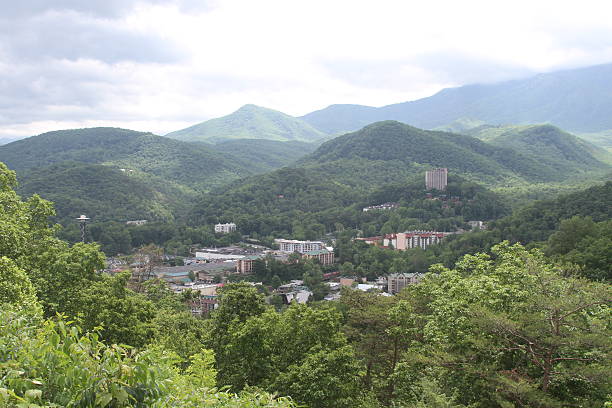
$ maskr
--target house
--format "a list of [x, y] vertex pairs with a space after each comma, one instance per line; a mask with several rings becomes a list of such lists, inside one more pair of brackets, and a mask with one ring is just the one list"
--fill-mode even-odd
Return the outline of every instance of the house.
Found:
[[297, 291], [288, 292], [280, 294], [282, 297], [285, 304], [289, 304], [293, 301], [295, 301], [299, 304], [306, 304], [313, 293], [307, 290], [299, 290]]

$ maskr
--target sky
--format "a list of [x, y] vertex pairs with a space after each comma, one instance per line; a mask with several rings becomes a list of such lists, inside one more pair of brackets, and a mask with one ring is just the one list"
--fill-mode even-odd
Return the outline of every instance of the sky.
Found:
[[0, 0], [0, 138], [20, 138], [53, 130], [99, 126], [113, 126], [163, 134], [233, 112], [244, 104], [256, 104], [297, 116], [340, 102], [378, 106], [430, 96], [441, 89], [473, 83], [490, 83], [546, 72], [612, 62], [612, 1], [484, 0], [373, 1], [313, 0], [303, 1], [283, 0]]

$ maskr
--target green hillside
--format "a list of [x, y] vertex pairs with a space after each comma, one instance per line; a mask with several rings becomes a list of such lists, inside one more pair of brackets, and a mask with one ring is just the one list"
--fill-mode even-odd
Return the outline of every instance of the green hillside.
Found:
[[[573, 174], [574, 167], [548, 164], [512, 148], [493, 145], [469, 136], [436, 131], [425, 131], [394, 121], [374, 123], [357, 132], [341, 136], [327, 142], [292, 166], [258, 176], [236, 181], [229, 186], [203, 197], [195, 207], [190, 217], [195, 223], [210, 224], [226, 218], [235, 220], [243, 233], [316, 237], [316, 232], [333, 231], [335, 223], [355, 226], [363, 223], [360, 207], [388, 201], [408, 200], [405, 206], [412, 207], [410, 196], [419, 202], [424, 196], [424, 171], [433, 167], [449, 167], [451, 181], [460, 195], [474, 197], [475, 187], [466, 187], [477, 182], [502, 191], [510, 186], [528, 189], [533, 185], [564, 185]], [[447, 219], [445, 223], [427, 225], [431, 227], [445, 225], [449, 228], [461, 224], [459, 217], [493, 219], [507, 211], [508, 197], [503, 200], [489, 192], [482, 190], [476, 203], [477, 210], [456, 209], [449, 213], [440, 210], [432, 219]], [[566, 158], [567, 163], [581, 163], [588, 158], [588, 163], [598, 166], [597, 171], [585, 174], [595, 180], [609, 168], [592, 157], [579, 156]], [[416, 207], [409, 218], [423, 219], [421, 209], [432, 207], [430, 202], [424, 202]], [[374, 227], [370, 225], [368, 230], [377, 233], [380, 226]], [[423, 226], [423, 222], [414, 222], [413, 227]]]
[[469, 118], [491, 124], [527, 124], [550, 123], [573, 132], [600, 132], [612, 129], [612, 64], [541, 74], [524, 79], [508, 81], [494, 84], [477, 84], [445, 89], [430, 97], [408, 102], [394, 104], [378, 108], [358, 105], [335, 105], [307, 114], [301, 118], [319, 130], [332, 134], [344, 131], [353, 131], [373, 122], [385, 120], [397, 120], [421, 128], [430, 129], [445, 125], [462, 118]]
[[19, 185], [18, 192], [25, 197], [36, 194], [55, 203], [57, 220], [65, 225], [81, 214], [85, 214], [91, 218], [93, 222], [112, 221], [123, 222], [129, 220], [140, 219], [170, 221], [176, 212], [184, 209], [192, 198], [180, 190], [162, 182], [144, 181], [130, 174], [117, 169], [102, 165], [65, 162], [44, 167], [27, 170], [18, 175]]
[[262, 173], [274, 170], [289, 165], [313, 151], [319, 146], [315, 143], [309, 143], [294, 141], [282, 142], [270, 140], [250, 139], [241, 139], [224, 141], [214, 145], [215, 149], [232, 157], [244, 167], [255, 173]]
[[253, 105], [245, 105], [234, 113], [220, 118], [212, 119], [185, 129], [173, 132], [165, 136], [172, 138], [187, 141], [204, 141], [214, 143], [226, 140], [239, 139], [264, 139], [280, 141], [294, 141], [311, 142], [324, 138], [326, 135], [300, 119], [285, 114], [281, 112]]
[[[367, 162], [388, 161], [391, 166], [383, 173], [384, 177], [393, 177], [404, 175], [424, 166], [435, 167], [447, 167], [452, 172], [492, 185], [500, 185], [510, 182], [523, 181], [527, 182], [562, 181], [573, 173], [575, 166], [592, 166], [596, 169], [605, 169], [609, 167], [595, 159], [578, 140], [569, 147], [567, 143], [556, 146], [559, 141], [555, 140], [550, 142], [550, 152], [562, 150], [568, 155], [563, 163], [558, 164], [553, 161], [542, 162], [539, 156], [527, 154], [527, 149], [520, 149], [509, 143], [501, 143], [497, 145], [486, 143], [473, 137], [437, 131], [426, 131], [393, 121], [386, 121], [370, 125], [359, 131], [339, 137], [323, 144], [319, 149], [302, 161], [305, 165], [327, 165], [349, 159], [359, 161], [359, 166], [363, 166]], [[570, 152], [572, 148], [583, 147], [572, 156]]]
[[92, 128], [50, 132], [11, 143], [0, 147], [0, 160], [19, 173], [26, 169], [45, 166], [66, 161], [106, 165], [117, 169], [122, 168], [129, 172], [137, 173], [142, 178], [158, 178], [196, 190], [207, 190], [243, 175], [251, 174], [249, 170], [243, 167], [239, 163], [207, 146], [198, 146], [147, 133], [115, 128]]
[[511, 148], [523, 154], [560, 171], [584, 171], [607, 168], [602, 162], [609, 162], [611, 155], [605, 150], [560, 129], [551, 125], [505, 126], [494, 126], [482, 125], [463, 132], [465, 134], [476, 137], [497, 146]]

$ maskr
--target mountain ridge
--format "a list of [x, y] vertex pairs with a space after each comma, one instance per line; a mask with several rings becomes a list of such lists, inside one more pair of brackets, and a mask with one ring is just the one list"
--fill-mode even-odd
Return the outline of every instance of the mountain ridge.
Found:
[[247, 104], [231, 114], [218, 118], [213, 119], [176, 131], [166, 134], [167, 137], [185, 141], [202, 141], [214, 143], [222, 141], [238, 139], [263, 139], [279, 141], [291, 141], [312, 142], [323, 138], [327, 135], [300, 119], [272, 109]]
[[378, 107], [359, 105], [334, 105], [306, 114], [300, 118], [322, 131], [332, 134], [356, 130], [370, 123], [385, 120], [396, 120], [421, 128], [429, 129], [445, 125], [461, 118], [467, 117], [493, 124], [523, 124], [550, 123], [573, 132], [598, 132], [612, 128], [612, 64], [604, 64], [589, 67], [539, 74], [531, 77], [490, 84], [474, 84], [444, 89], [430, 97]]

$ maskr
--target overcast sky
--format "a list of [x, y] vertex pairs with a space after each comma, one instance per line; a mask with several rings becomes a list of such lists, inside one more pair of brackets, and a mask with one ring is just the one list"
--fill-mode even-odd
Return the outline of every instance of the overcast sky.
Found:
[[115, 126], [164, 134], [213, 117], [225, 115], [250, 102], [299, 116], [334, 103], [352, 103], [378, 106], [426, 97], [443, 88], [477, 82], [493, 82], [542, 72], [612, 62], [612, 1], [529, 0], [365, 1], [215, 0], [0, 0], [0, 137], [24, 137], [51, 130], [96, 126]]

